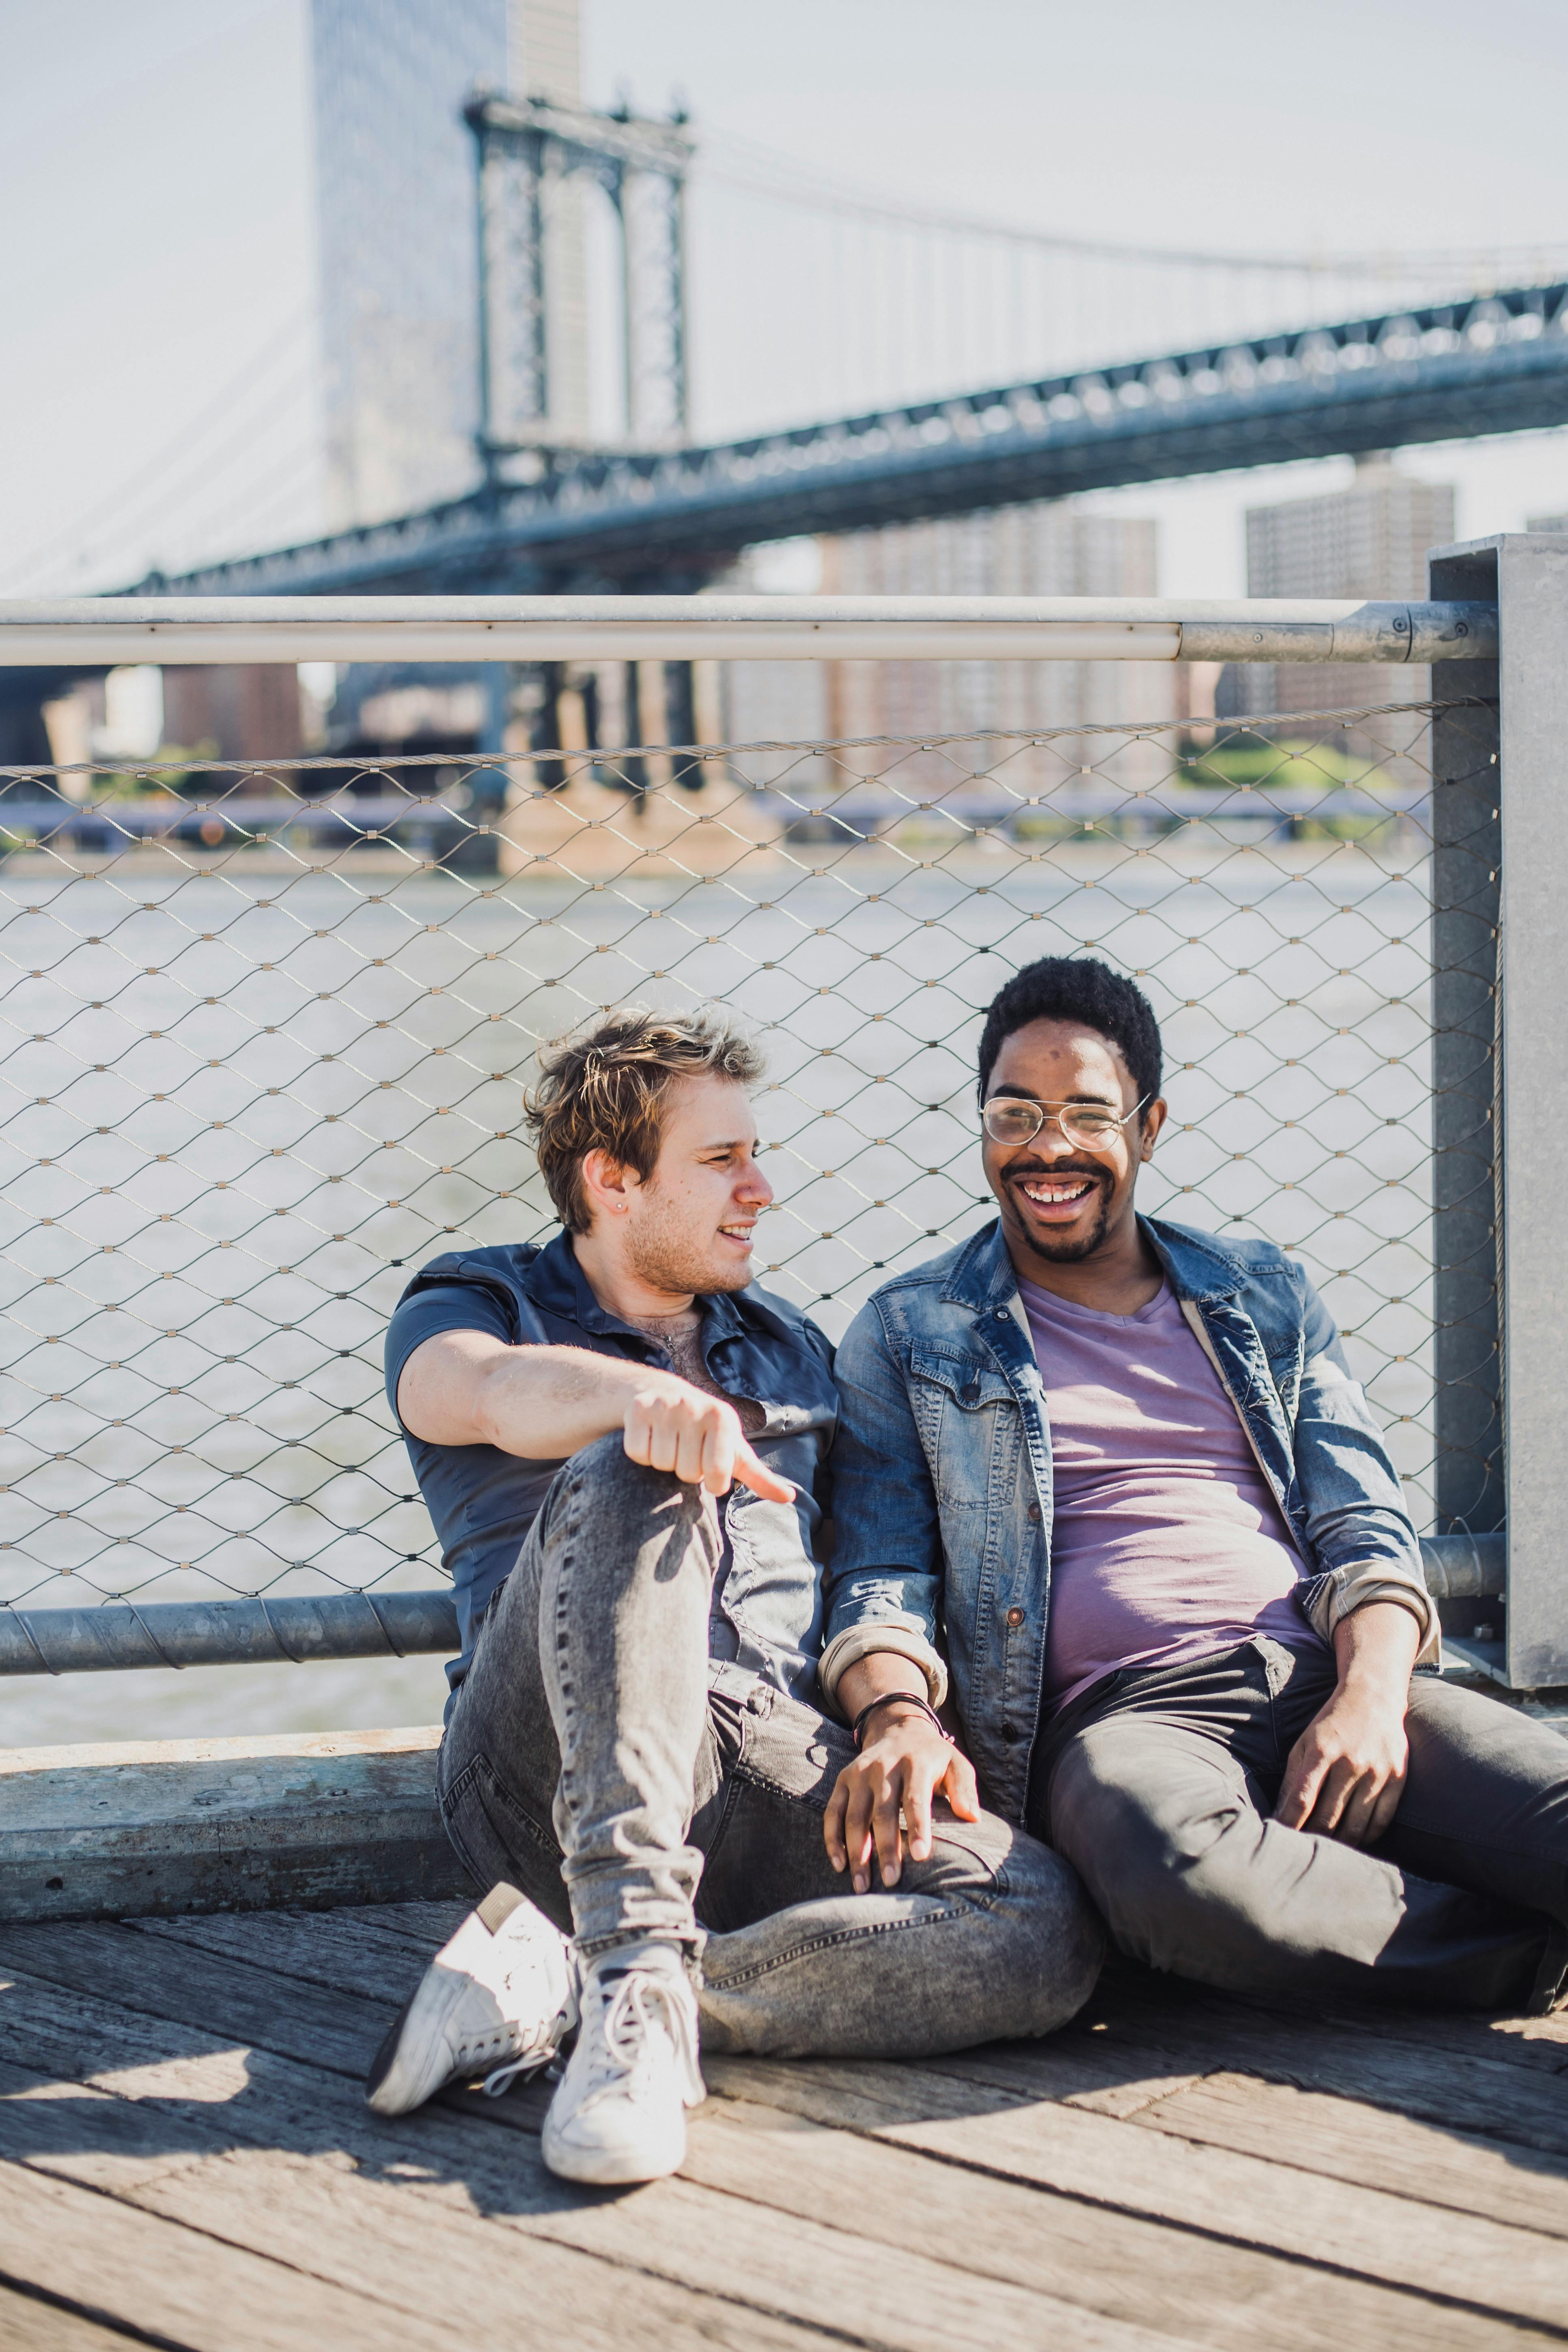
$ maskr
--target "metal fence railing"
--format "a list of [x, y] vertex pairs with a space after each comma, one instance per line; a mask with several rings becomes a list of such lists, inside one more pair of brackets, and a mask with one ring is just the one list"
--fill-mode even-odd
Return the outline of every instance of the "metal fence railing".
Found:
[[761, 1118], [779, 1202], [765, 1224], [761, 1276], [837, 1333], [884, 1274], [942, 1249], [986, 1215], [974, 1136], [973, 1053], [983, 1007], [1011, 970], [1041, 952], [1098, 953], [1140, 978], [1164, 1026], [1172, 1118], [1142, 1196], [1159, 1214], [1283, 1243], [1320, 1282], [1388, 1438], [1419, 1528], [1433, 1528], [1437, 1382], [1433, 1262], [1432, 761], [1435, 727], [1464, 699], [1239, 723], [1023, 736], [542, 754], [525, 758], [6, 772], [0, 782], [0, 1603], [15, 1612], [130, 1603], [136, 1663], [158, 1654], [153, 1604], [258, 1599], [257, 1654], [309, 1651], [319, 1619], [279, 1605], [331, 1599], [376, 1618], [367, 1646], [423, 1647], [413, 1594], [440, 1581], [431, 1532], [382, 1392], [385, 1318], [414, 1266], [447, 1247], [546, 1235], [552, 1221], [520, 1124], [536, 1045], [614, 1002], [721, 1000], [755, 1025], [771, 1061]]
[[[725, 997], [765, 1032], [773, 1066], [762, 1110], [780, 1182], [767, 1276], [837, 1329], [879, 1274], [956, 1237], [977, 1217], [968, 1060], [978, 1014], [1003, 972], [1047, 946], [1104, 954], [1143, 978], [1167, 1027], [1173, 1115], [1145, 1197], [1221, 1230], [1272, 1233], [1321, 1279], [1398, 1461], [1450, 1632], [1471, 1664], [1524, 1689], [1568, 1684], [1568, 1462], [1558, 1401], [1568, 1389], [1558, 1234], [1568, 1131], [1559, 1006], [1568, 996], [1568, 845], [1560, 787], [1568, 541], [1535, 532], [1432, 551], [1428, 602], [1201, 604], [1087, 599], [698, 595], [65, 600], [0, 607], [0, 669], [81, 675], [127, 662], [482, 664], [493, 758], [0, 772], [0, 1000], [14, 1039], [0, 1132], [0, 1263], [10, 1309], [0, 1370], [0, 1671], [441, 1648], [454, 1620], [379, 1388], [380, 1332], [408, 1267], [450, 1242], [545, 1229], [518, 1114], [536, 1042], [595, 1005], [631, 996]], [[819, 662], [1322, 664], [1319, 707], [1223, 725], [1129, 724], [1121, 697], [1058, 730], [1037, 694], [953, 706], [976, 737], [932, 736], [925, 698], [888, 704], [877, 740], [716, 745], [710, 663]], [[539, 750], [542, 710], [577, 745], [636, 708], [708, 744]], [[526, 757], [504, 729], [508, 663], [534, 717]], [[595, 716], [577, 679], [617, 684]]]

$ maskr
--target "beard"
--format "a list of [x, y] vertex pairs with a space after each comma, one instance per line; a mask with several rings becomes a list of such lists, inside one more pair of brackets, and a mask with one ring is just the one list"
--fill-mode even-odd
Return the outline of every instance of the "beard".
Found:
[[705, 1251], [677, 1214], [669, 1213], [657, 1198], [645, 1195], [645, 1213], [627, 1237], [627, 1254], [633, 1272], [651, 1287], [673, 1295], [740, 1291], [754, 1278], [750, 1263], [739, 1264], [722, 1252], [722, 1245], [714, 1237]]
[[[1071, 1175], [1089, 1176], [1098, 1186], [1098, 1207], [1089, 1232], [1080, 1237], [1055, 1239], [1048, 1227], [1042, 1232], [1027, 1224], [1020, 1214], [1022, 1236], [1032, 1254], [1055, 1265], [1083, 1261], [1097, 1252], [1106, 1240], [1112, 1188], [1099, 1170], [1057, 1168], [1048, 1172], [1058, 1178]], [[1015, 1183], [1028, 1180], [1029, 1171], [1023, 1179], [1012, 1180], [1006, 1187], [1011, 1196]]]

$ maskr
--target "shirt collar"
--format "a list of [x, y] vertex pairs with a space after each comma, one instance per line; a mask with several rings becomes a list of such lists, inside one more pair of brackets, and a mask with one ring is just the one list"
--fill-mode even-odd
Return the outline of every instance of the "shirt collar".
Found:
[[[628, 1338], [645, 1348], [653, 1344], [645, 1331], [602, 1307], [575, 1255], [571, 1235], [563, 1229], [535, 1257], [531, 1270], [531, 1285], [536, 1305], [598, 1337]], [[703, 1350], [716, 1341], [743, 1333], [747, 1323], [732, 1294], [721, 1293], [699, 1296], [695, 1302], [700, 1316]]]
[[[1162, 1265], [1175, 1296], [1201, 1306], [1234, 1297], [1244, 1285], [1248, 1269], [1214, 1237], [1139, 1214], [1139, 1225]], [[998, 1219], [993, 1219], [961, 1247], [943, 1288], [943, 1298], [980, 1313], [1008, 1304], [1017, 1292], [1016, 1278]]]

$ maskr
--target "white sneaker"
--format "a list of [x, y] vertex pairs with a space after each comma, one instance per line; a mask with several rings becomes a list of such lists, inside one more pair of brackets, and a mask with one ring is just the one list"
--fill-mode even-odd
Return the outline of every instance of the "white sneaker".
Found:
[[486, 2089], [503, 2090], [516, 2074], [546, 2066], [577, 2021], [579, 1969], [573, 1946], [532, 1904], [513, 1887], [501, 1884], [471, 1913], [435, 1958], [376, 2053], [368, 2079], [367, 2103], [382, 2116], [399, 2116], [421, 2105], [447, 2084], [487, 2074]]
[[608, 1952], [582, 1979], [580, 2033], [542, 2126], [542, 2153], [547, 2166], [559, 2176], [579, 2182], [602, 2185], [647, 2181], [674, 2172], [685, 2158], [685, 2112], [706, 2096], [698, 2062], [699, 2016], [696, 1998], [679, 1948], [648, 1942]]

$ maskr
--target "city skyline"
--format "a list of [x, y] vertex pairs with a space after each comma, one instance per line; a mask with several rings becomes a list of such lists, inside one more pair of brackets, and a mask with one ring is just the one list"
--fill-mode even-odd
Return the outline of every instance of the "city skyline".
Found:
[[[179, 499], [237, 547], [277, 544], [330, 520], [300, 258], [310, 244], [310, 183], [300, 76], [303, 19], [297, 0], [241, 0], [197, 13], [179, 0], [154, 0], [131, 53], [128, 114], [153, 142], [175, 121], [207, 201], [198, 214], [164, 186], [157, 194], [175, 257], [131, 249], [100, 282], [59, 269], [28, 309], [6, 389], [11, 441], [36, 457], [9, 482], [3, 520], [8, 587], [110, 585], [145, 562], [178, 562]], [[793, 43], [759, 80], [754, 34], [696, 0], [661, 9], [658, 24], [617, 0], [588, 0], [584, 93], [607, 103], [623, 79], [638, 104], [656, 108], [686, 91], [716, 149], [735, 134], [792, 149], [804, 169], [852, 168], [856, 182], [953, 205], [1086, 230], [1098, 214], [1108, 236], [1134, 232], [1148, 166], [1131, 152], [1089, 194], [1060, 161], [1081, 145], [1081, 127], [1063, 112], [1049, 155], [1016, 138], [973, 139], [985, 107], [1015, 131], [1032, 81], [1048, 68], [1055, 93], [1101, 79], [1106, 104], [1124, 125], [1142, 120], [1151, 101], [1149, 10], [1134, 10], [1145, 47], [1114, 65], [1084, 27], [1057, 21], [1048, 45], [1026, 11], [998, 4], [955, 46], [953, 13], [925, 0], [903, 16], [910, 39], [883, 45], [874, 104], [868, 80], [890, 20], [879, 0], [837, 27], [829, 50]], [[1159, 516], [1172, 593], [1235, 593], [1243, 583], [1241, 511], [1262, 499], [1346, 485], [1349, 464], [1335, 462], [1097, 496], [1100, 510]], [[1568, 456], [1562, 434], [1420, 452], [1412, 466], [1456, 479], [1465, 533], [1568, 504]], [[1394, 124], [1374, 147], [1354, 141], [1344, 169], [1272, 188], [1266, 223], [1249, 208], [1206, 217], [1254, 244], [1342, 244], [1364, 199], [1391, 186], [1410, 133]], [[70, 207], [37, 202], [89, 127], [114, 151], [100, 85], [122, 34], [90, 0], [68, 0], [66, 11], [89, 31], [67, 105], [58, 67], [33, 44], [39, 119], [60, 131], [31, 181], [46, 259], [68, 236]], [[1516, 141], [1480, 199], [1465, 205], [1435, 183], [1423, 194], [1423, 235], [1433, 242], [1552, 226], [1546, 184]], [[1538, 71], [1510, 83], [1516, 114], [1547, 103], [1563, 74], [1544, 12], [1509, 5], [1477, 69], [1479, 89], [1534, 41]], [[208, 118], [221, 86], [247, 121], [265, 128], [265, 173], [219, 163]], [[234, 333], [199, 334], [182, 368], [145, 359], [147, 288], [161, 274], [157, 318], [163, 348], [200, 321]], [[1233, 209], [1247, 176], [1199, 144], [1183, 150], [1183, 187], [1192, 198], [1228, 173]], [[132, 173], [121, 236], [146, 244], [156, 207]], [[1334, 120], [1349, 135], [1365, 122], [1371, 100], [1361, 85], [1336, 97]], [[240, 390], [204, 407], [197, 395], [233, 358], [243, 362]], [[1430, 64], [1416, 57], [1401, 67], [1405, 84], [1437, 98]], [[1497, 123], [1482, 109], [1471, 154], [1499, 148]], [[179, 499], [162, 493], [157, 458], [173, 446]], [[947, 109], [953, 138], [944, 146], [927, 136], [938, 104]], [[249, 291], [243, 338], [234, 325], [233, 280]], [[112, 404], [105, 408], [103, 350], [117, 352]], [[1365, 27], [1364, 55], [1388, 62], [1376, 25]], [[16, 25], [0, 30], [25, 68], [27, 42]], [[856, 104], [861, 129], [851, 145], [837, 134]], [[1020, 60], [1014, 88], [1000, 79], [1011, 50]], [[142, 502], [124, 512], [127, 479]], [[1157, 222], [1167, 241], [1185, 224]]]

